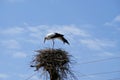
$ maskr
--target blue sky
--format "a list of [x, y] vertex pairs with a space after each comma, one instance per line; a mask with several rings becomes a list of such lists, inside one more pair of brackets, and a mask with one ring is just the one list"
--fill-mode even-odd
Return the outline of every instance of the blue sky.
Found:
[[[33, 55], [37, 54], [33, 51], [40, 49], [51, 47], [51, 41], [47, 41], [44, 45], [43, 40], [43, 39], [46, 34], [52, 32], [58, 32], [63, 33], [70, 43], [70, 46], [66, 45], [63, 45], [61, 41], [57, 40], [55, 42], [55, 48], [62, 48], [69, 52], [69, 54], [73, 56], [72, 60], [75, 60], [75, 63], [73, 63], [72, 69], [75, 73], [78, 78], [82, 80], [111, 80], [119, 78], [120, 74], [120, 46], [119, 48], [120, 42], [120, 36], [119, 38], [120, 30], [120, 1], [118, 0], [0, 0], [0, 56], [0, 80], [24, 80], [26, 79], [34, 73], [34, 69], [30, 68], [30, 63], [33, 58]], [[44, 80], [44, 77], [39, 77], [39, 74], [35, 74], [30, 80]], [[103, 73], [101, 74], [95, 74], [97, 73]], [[105, 73], [108, 72], [107, 74], [102, 74]]]

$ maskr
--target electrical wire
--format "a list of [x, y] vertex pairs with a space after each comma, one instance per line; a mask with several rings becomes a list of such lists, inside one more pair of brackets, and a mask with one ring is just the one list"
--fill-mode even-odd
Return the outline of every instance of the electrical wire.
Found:
[[[120, 58], [120, 57], [111, 57], [113, 58], [109, 58], [96, 60], [85, 62], [78, 63], [81, 64], [86, 64], [99, 62], [104, 61], [115, 59], [116, 59]], [[79, 77], [86, 77], [91, 78], [88, 76], [93, 75], [97, 75], [104, 74], [115, 73], [120, 72], [120, 71], [112, 71], [110, 72], [104, 72], [98, 73], [88, 74], [84, 74], [80, 73], [83, 74]], [[34, 76], [37, 72], [33, 74], [26, 79], [24, 80], [28, 80]], [[120, 78], [117, 78], [113, 79], [107, 79], [110, 80], [116, 80], [120, 79]]]
[[111, 57], [113, 58], [109, 58], [96, 60], [85, 62], [77, 63], [80, 64], [86, 64], [99, 62], [104, 61], [115, 59], [116, 59], [120, 58], [120, 57]]
[[[25, 79], [25, 80], [29, 80], [30, 79], [39, 72], [37, 70], [36, 72], [32, 74], [32, 75]], [[43, 74], [42, 72], [40, 76], [42, 76], [45, 72], [44, 70]]]
[[114, 71], [104, 72], [95, 73], [83, 75], [79, 76], [81, 77], [85, 77], [88, 76], [86, 77], [93, 75], [99, 75], [106, 74], [115, 73], [119, 73], [120, 71], [120, 70], [116, 70], [118, 71]]
[[106, 79], [109, 80], [120, 80], [120, 78], [113, 78], [111, 79]]
[[31, 78], [38, 73], [36, 72], [24, 80], [29, 80]]

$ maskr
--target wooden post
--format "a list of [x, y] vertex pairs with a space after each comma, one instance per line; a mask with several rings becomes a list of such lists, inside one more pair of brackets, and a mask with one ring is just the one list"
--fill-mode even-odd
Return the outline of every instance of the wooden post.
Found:
[[52, 69], [48, 71], [50, 76], [50, 80], [59, 80], [59, 76], [57, 71], [54, 69]]

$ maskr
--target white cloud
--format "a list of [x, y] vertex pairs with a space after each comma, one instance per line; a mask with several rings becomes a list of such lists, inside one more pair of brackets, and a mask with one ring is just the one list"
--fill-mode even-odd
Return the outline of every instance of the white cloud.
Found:
[[[65, 34], [66, 37], [70, 40], [75, 42], [74, 38], [76, 37], [79, 41], [80, 38], [80, 42], [85, 45], [89, 48], [91, 49], [95, 49], [99, 50], [104, 48], [113, 46], [114, 45], [113, 43], [115, 42], [101, 40], [97, 39], [93, 39], [95, 38], [85, 30], [78, 26], [78, 27], [74, 25], [50, 25], [52, 26], [46, 25], [30, 26], [26, 25], [28, 26], [22, 28], [20, 27], [14, 27], [4, 30], [3, 29], [3, 33], [8, 35], [9, 34], [19, 34], [23, 33], [21, 38], [21, 36], [20, 36], [21, 40], [27, 42], [34, 44], [36, 44], [44, 41], [43, 40], [43, 39], [46, 34], [52, 32], [59, 32]], [[7, 41], [2, 41], [2, 45], [6, 46], [8, 48], [20, 48], [21, 46], [19, 42], [15, 40], [5, 40]], [[19, 35], [15, 35], [18, 36], [19, 36]]]
[[111, 22], [107, 22], [103, 25], [107, 26], [110, 26], [117, 29], [119, 32], [120, 28], [120, 15], [116, 16]]
[[50, 26], [44, 25], [39, 25], [37, 26], [29, 26], [27, 27], [28, 31], [33, 32], [41, 32], [43, 30], [47, 31], [45, 30], [48, 28], [50, 28]]
[[28, 34], [27, 37], [28, 35], [32, 37], [37, 38], [39, 39], [40, 37], [44, 35], [44, 37], [47, 33], [54, 32], [58, 32], [69, 35], [70, 36], [75, 36], [73, 35], [84, 37], [89, 37], [90, 35], [88, 32], [82, 29], [78, 26], [78, 27], [74, 25], [51, 25], [53, 26], [45, 25], [37, 25], [39, 26], [34, 26], [20, 27], [12, 27], [4, 30], [2, 29], [0, 30], [0, 34], [9, 35], [19, 36], [18, 35], [18, 34], [22, 34], [23, 35], [27, 33]]
[[0, 30], [0, 34], [5, 34], [9, 36], [10, 35], [15, 35], [23, 33], [25, 30], [24, 28], [18, 27], [12, 27], [4, 30]]
[[6, 48], [11, 49], [17, 49], [21, 47], [18, 41], [14, 40], [3, 40], [5, 41], [1, 41], [1, 45]]
[[35, 38], [40, 39], [40, 36], [41, 38], [44, 34], [42, 33], [46, 33], [47, 29], [51, 28], [50, 27], [46, 25], [39, 25], [37, 26], [30, 26], [26, 27], [26, 29], [28, 32], [29, 36]]
[[80, 42], [82, 44], [90, 49], [95, 50], [101, 50], [105, 48], [112, 47], [116, 46], [115, 45], [115, 42], [111, 41], [106, 40], [108, 41], [104, 40], [96, 39], [81, 39]]
[[[48, 25], [39, 25], [39, 26], [28, 27], [28, 30], [34, 33], [39, 33], [39, 34], [42, 34], [43, 31], [44, 33], [50, 33], [50, 32], [60, 32], [60, 33], [63, 33], [63, 34], [66, 33], [67, 34], [79, 35], [83, 37], [90, 36], [91, 35], [86, 32], [85, 30], [82, 29], [81, 30], [79, 26], [78, 27], [74, 25], [52, 25], [52, 26], [48, 26]], [[78, 28], [79, 27], [79, 28]]]
[[13, 57], [16, 58], [26, 58], [27, 56], [27, 54], [23, 52], [17, 52], [13, 54]]
[[120, 22], [120, 15], [119, 15], [115, 17], [114, 21], [116, 22]]
[[22, 2], [26, 0], [5, 0], [12, 3], [18, 2]]
[[1, 73], [0, 74], [0, 79], [2, 79], [0, 80], [5, 79], [9, 77], [9, 75]]
[[[78, 35], [82, 37], [87, 37], [91, 35], [87, 33], [86, 31], [80, 28], [79, 26], [78, 27], [73, 25], [55, 25], [51, 27], [50, 29], [47, 30], [47, 32], [60, 32], [60, 33], [71, 34], [71, 35]], [[79, 27], [79, 28], [78, 27]]]
[[72, 40], [74, 36], [85, 37], [90, 37], [91, 35], [86, 31], [82, 29], [81, 28], [74, 25], [50, 25], [52, 26], [48, 25], [40, 25], [36, 26], [28, 26], [26, 27], [26, 31], [27, 33], [25, 34], [29, 34], [25, 37], [29, 38], [28, 37], [31, 39], [26, 39], [26, 41], [34, 43], [38, 43], [39, 42], [40, 44], [41, 40], [43, 43], [43, 38], [44, 38], [46, 34], [53, 32], [57, 32], [65, 34], [66, 37]]
[[120, 31], [120, 28], [117, 29]]
[[97, 54], [102, 57], [114, 56], [114, 54], [110, 52], [105, 52], [107, 51]]

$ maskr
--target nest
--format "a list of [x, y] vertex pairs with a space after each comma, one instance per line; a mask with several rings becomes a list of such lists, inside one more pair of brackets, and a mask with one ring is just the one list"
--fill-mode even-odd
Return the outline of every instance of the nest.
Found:
[[36, 71], [37, 71], [42, 68], [43, 70], [48, 72], [50, 76], [50, 80], [62, 80], [67, 79], [68, 76], [66, 75], [70, 75], [69, 74], [73, 76], [74, 76], [71, 71], [70, 68], [70, 62], [71, 64], [70, 59], [70, 55], [67, 54], [69, 53], [61, 49], [52, 49], [48, 48], [50, 49], [44, 49], [36, 51], [39, 53], [35, 56], [35, 57], [33, 61], [33, 65], [32, 63], [31, 67], [36, 67]]

